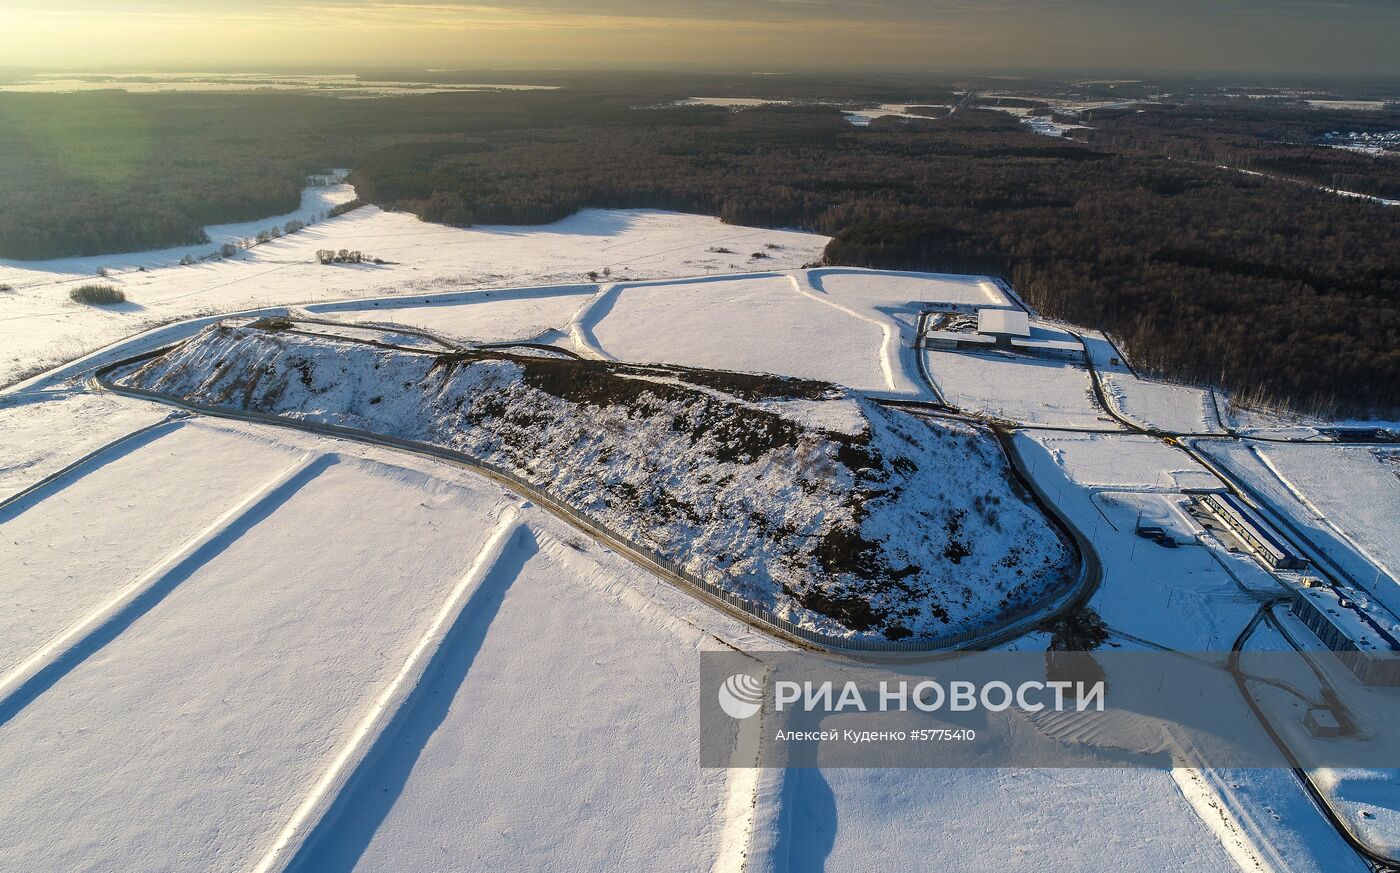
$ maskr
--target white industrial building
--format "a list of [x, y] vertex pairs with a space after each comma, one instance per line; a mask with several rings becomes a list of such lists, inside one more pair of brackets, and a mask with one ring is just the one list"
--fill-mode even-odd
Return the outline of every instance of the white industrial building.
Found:
[[981, 308], [976, 311], [976, 331], [932, 330], [923, 337], [926, 348], [971, 351], [1007, 351], [1035, 357], [1081, 362], [1085, 359], [1083, 344], [1067, 332], [1044, 326], [1032, 326], [1028, 313], [1018, 309]]

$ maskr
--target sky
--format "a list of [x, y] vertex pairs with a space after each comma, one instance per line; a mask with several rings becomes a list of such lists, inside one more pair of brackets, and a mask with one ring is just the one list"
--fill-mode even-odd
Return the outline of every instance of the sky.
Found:
[[1400, 0], [741, 0], [525, 0], [521, 2], [426, 0], [0, 0], [0, 64], [71, 70], [108, 68], [197, 70], [295, 65], [551, 69], [892, 70], [1097, 69], [1400, 75]]

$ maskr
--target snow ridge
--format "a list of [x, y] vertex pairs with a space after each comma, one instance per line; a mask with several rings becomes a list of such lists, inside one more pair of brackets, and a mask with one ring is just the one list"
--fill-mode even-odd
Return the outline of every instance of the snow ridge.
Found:
[[[991, 434], [969, 423], [920, 419], [828, 384], [784, 377], [519, 355], [482, 349], [443, 355], [386, 348], [348, 339], [299, 333], [290, 321], [237, 326], [217, 325], [120, 379], [132, 387], [168, 392], [202, 404], [353, 427], [448, 448], [512, 472], [628, 539], [801, 627], [849, 638], [916, 639], [969, 630], [1014, 612], [1074, 578], [1074, 551], [1021, 490]], [[864, 424], [860, 428], [823, 429], [822, 421], [854, 417]], [[844, 409], [842, 416], [812, 415], [820, 404]]]

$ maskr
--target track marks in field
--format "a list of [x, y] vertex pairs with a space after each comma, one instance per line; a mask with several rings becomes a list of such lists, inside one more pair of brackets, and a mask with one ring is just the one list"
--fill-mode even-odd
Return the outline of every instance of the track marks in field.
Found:
[[886, 388], [895, 392], [900, 386], [900, 382], [917, 384], [904, 370], [901, 355], [902, 343], [898, 328], [890, 318], [879, 319], [874, 318], [836, 301], [821, 286], [819, 277], [814, 278], [807, 270], [789, 274], [793, 288], [798, 294], [838, 310], [853, 318], [874, 325], [881, 331], [882, 341], [877, 357]]
[[398, 792], [359, 792], [365, 772], [375, 771], [375, 784], [389, 783], [401, 789], [428, 738], [445, 717], [454, 692], [470, 666], [509, 587], [537, 548], [528, 527], [520, 521], [517, 507], [507, 508], [475, 561], [453, 589], [393, 680], [382, 690], [348, 739], [255, 867], [254, 873], [282, 870], [328, 871], [325, 858], [317, 858], [318, 849], [334, 843], [336, 859], [357, 858], [375, 830], [365, 826], [348, 833], [335, 829], [336, 820], [352, 806], [360, 818], [371, 817], [377, 825], [392, 806]]
[[200, 567], [211, 560], [258, 522], [270, 516], [305, 484], [337, 460], [336, 456], [308, 452], [288, 467], [276, 473], [137, 577], [41, 647], [0, 679], [0, 725], [88, 657], [98, 651], [159, 602]]
[[0, 525], [7, 522], [66, 487], [76, 480], [130, 454], [180, 428], [181, 422], [174, 416], [123, 435], [99, 447], [34, 483], [0, 500]]

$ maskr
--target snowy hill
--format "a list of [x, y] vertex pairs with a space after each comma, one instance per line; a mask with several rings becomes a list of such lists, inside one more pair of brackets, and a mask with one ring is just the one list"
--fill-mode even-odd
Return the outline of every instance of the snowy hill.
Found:
[[511, 471], [635, 543], [800, 625], [842, 636], [897, 639], [935, 636], [980, 626], [1065, 584], [1075, 570], [1075, 553], [1023, 492], [991, 435], [969, 423], [924, 419], [886, 408], [825, 382], [675, 367], [643, 367], [534, 353], [478, 349], [446, 355], [300, 331], [291, 321], [216, 325], [122, 378], [124, 385], [172, 393], [202, 404], [338, 424], [442, 446]]

